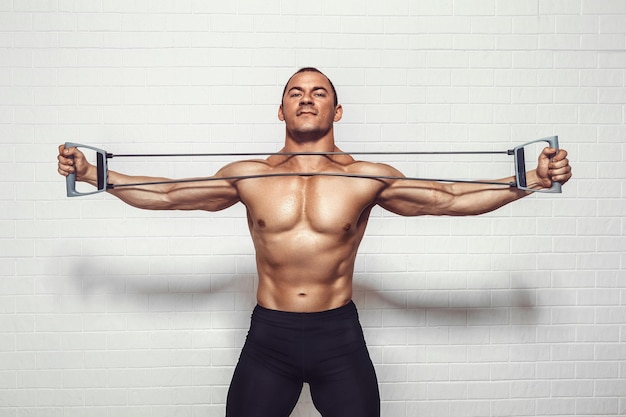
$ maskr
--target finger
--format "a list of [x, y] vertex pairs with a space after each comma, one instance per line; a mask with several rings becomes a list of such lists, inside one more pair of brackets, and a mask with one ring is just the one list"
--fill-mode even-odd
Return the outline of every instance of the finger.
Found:
[[571, 177], [572, 176], [571, 173], [566, 173], [568, 174], [555, 175], [551, 176], [551, 180], [555, 182], [559, 182], [563, 184], [564, 183], [568, 181]]
[[555, 181], [559, 181], [565, 179], [569, 179], [571, 176], [571, 167], [569, 166], [565, 166], [557, 169], [550, 169], [549, 174], [552, 180]]
[[65, 165], [69, 166], [74, 165], [74, 159], [65, 157], [62, 155], [58, 155], [57, 158], [59, 165]]
[[61, 144], [59, 147], [59, 153], [62, 154], [67, 155], [71, 153], [74, 148], [70, 147], [66, 147], [65, 144]]
[[554, 161], [550, 163], [549, 169], [554, 170], [567, 170], [567, 171], [571, 170], [568, 159], [564, 159], [559, 161], [554, 162]]
[[68, 173], [72, 173], [76, 170], [75, 169], [74, 167], [70, 165], [58, 163], [58, 170], [70, 174]]
[[571, 166], [569, 165], [569, 161], [568, 159], [564, 159], [556, 162], [551, 162], [549, 169], [554, 170], [560, 170], [564, 172], [571, 172]]
[[542, 150], [542, 155], [547, 157], [551, 157], [556, 154], [557, 154], [558, 150], [554, 148], [548, 147], [547, 147]]
[[63, 148], [61, 154], [67, 157], [72, 157], [70, 158], [79, 157], [83, 154], [82, 153], [77, 147], [65, 147], [63, 144]]
[[564, 160], [567, 156], [568, 154], [566, 150], [562, 149], [561, 149], [557, 151], [553, 158], [553, 161], [559, 161]]

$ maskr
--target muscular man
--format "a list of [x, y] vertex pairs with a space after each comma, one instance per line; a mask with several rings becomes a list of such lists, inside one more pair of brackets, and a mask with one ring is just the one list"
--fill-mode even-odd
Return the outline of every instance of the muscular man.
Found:
[[[281, 173], [344, 173], [382, 177], [403, 177], [399, 171], [386, 164], [357, 161], [348, 155], [273, 155], [265, 159], [234, 162], [220, 169], [211, 181], [187, 182], [118, 188], [108, 191], [131, 206], [155, 210], [221, 210], [240, 202], [246, 206], [248, 225], [255, 248], [259, 283], [251, 327], [232, 380], [227, 402], [227, 417], [287, 417], [295, 406], [304, 382], [309, 383], [314, 404], [324, 417], [358, 417], [379, 416], [379, 398], [376, 377], [364, 341], [355, 306], [351, 300], [355, 258], [372, 208], [377, 205], [402, 216], [437, 215], [476, 215], [494, 210], [529, 194], [518, 189], [478, 184], [429, 182], [400, 179], [351, 178], [327, 176], [286, 176], [231, 180], [218, 178]], [[277, 116], [286, 126], [285, 142], [281, 152], [338, 152], [332, 126], [343, 117], [332, 82], [316, 68], [303, 68], [292, 76], [285, 87]], [[539, 157], [537, 168], [526, 175], [530, 188], [547, 188], [555, 181], [564, 183], [572, 176], [566, 151], [545, 148]], [[58, 158], [60, 175], [75, 173], [77, 180], [95, 184], [96, 172], [79, 150], [60, 145]], [[109, 182], [115, 184], [133, 184], [165, 179], [131, 176], [109, 171]]]

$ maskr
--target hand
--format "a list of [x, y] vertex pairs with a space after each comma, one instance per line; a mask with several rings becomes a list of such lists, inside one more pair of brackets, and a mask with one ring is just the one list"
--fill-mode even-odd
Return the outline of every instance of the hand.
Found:
[[75, 173], [77, 180], [80, 180], [87, 175], [88, 171], [93, 167], [86, 159], [83, 153], [74, 147], [66, 148], [64, 144], [59, 146], [59, 153], [57, 157], [58, 161], [58, 170], [59, 174], [66, 177], [71, 173]]
[[536, 173], [539, 180], [543, 187], [547, 188], [551, 187], [552, 182], [556, 181], [564, 185], [572, 176], [571, 167], [567, 158], [567, 151], [563, 149], [557, 150], [553, 148], [545, 147], [539, 157]]

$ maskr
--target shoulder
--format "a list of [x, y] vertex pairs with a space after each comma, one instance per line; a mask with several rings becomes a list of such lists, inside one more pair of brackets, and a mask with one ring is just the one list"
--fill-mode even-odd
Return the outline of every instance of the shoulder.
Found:
[[266, 160], [256, 159], [254, 160], [244, 160], [232, 162], [223, 167], [217, 172], [216, 176], [225, 178], [252, 175], [257, 175], [266, 173], [272, 168]]
[[[348, 172], [355, 174], [360, 174], [370, 176], [375, 176], [383, 178], [386, 177], [392, 177], [395, 179], [399, 179], [405, 176], [398, 170], [392, 166], [384, 163], [379, 163], [364, 161], [355, 161], [348, 166]], [[385, 181], [390, 183], [394, 180]]]

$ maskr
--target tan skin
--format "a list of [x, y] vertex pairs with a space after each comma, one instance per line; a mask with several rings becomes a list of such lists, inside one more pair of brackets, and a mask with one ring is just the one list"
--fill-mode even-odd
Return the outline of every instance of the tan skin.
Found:
[[[399, 171], [386, 164], [356, 161], [350, 155], [304, 155], [290, 156], [274, 155], [266, 159], [234, 162], [220, 169], [211, 181], [164, 184], [113, 189], [109, 192], [132, 206], [156, 210], [195, 210], [218, 211], [240, 202], [246, 206], [249, 229], [255, 247], [259, 280], [257, 300], [260, 305], [270, 309], [295, 312], [311, 312], [328, 310], [345, 305], [352, 298], [352, 279], [357, 250], [363, 236], [371, 210], [377, 205], [402, 216], [437, 215], [474, 215], [488, 212], [530, 194], [516, 189], [479, 184], [430, 182], [399, 179], [392, 180], [317, 176], [268, 177], [240, 180], [218, 180], [222, 177], [279, 173], [346, 173], [379, 176], [404, 177]], [[341, 119], [343, 110], [340, 105], [334, 106], [331, 87], [325, 76], [315, 71], [295, 74], [288, 84], [277, 116], [286, 126], [285, 144], [281, 152], [320, 152], [339, 151], [334, 142], [333, 124]], [[554, 180], [565, 184], [572, 175], [566, 151], [546, 148], [539, 157], [537, 169], [526, 174], [530, 188], [548, 188]], [[78, 181], [95, 184], [96, 172], [79, 150], [60, 145], [58, 171], [65, 176], [74, 171]], [[109, 182], [113, 184], [135, 183], [159, 180], [161, 178], [130, 176], [109, 170]]]

